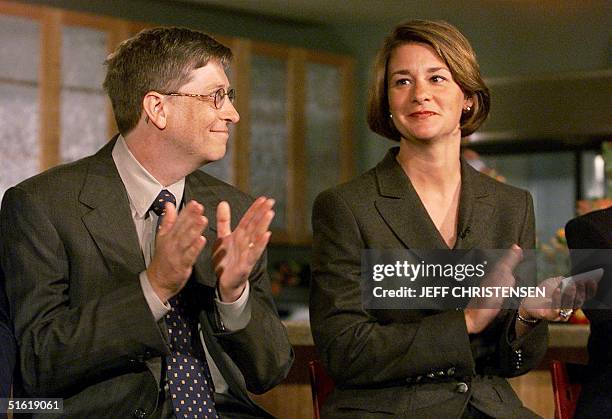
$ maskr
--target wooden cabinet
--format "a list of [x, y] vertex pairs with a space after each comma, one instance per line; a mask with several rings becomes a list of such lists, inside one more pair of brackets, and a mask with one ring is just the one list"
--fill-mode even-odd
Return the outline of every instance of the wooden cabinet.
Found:
[[[218, 36], [218, 40], [231, 48], [235, 57], [228, 75], [237, 92], [236, 107], [242, 119], [232, 128], [226, 157], [202, 169], [255, 196], [265, 195], [276, 199], [275, 215], [272, 242], [286, 244], [309, 244], [311, 235], [310, 214], [313, 201], [318, 192], [353, 177], [355, 162], [352, 133], [354, 104], [352, 96], [354, 60], [346, 56], [276, 44], [262, 43], [247, 39]], [[116, 130], [109, 102], [102, 88], [105, 71], [103, 61], [119, 42], [149, 25], [141, 23], [42, 6], [27, 5], [0, 0], [0, 42], [11, 58], [0, 69], [0, 103], [0, 113], [24, 115], [12, 120], [11, 141], [2, 142], [3, 157], [0, 167], [4, 167], [0, 184], [0, 195], [11, 185], [40, 171], [61, 163], [72, 161], [95, 152]], [[15, 164], [3, 161], [9, 157]]]
[[221, 161], [206, 166], [203, 170], [220, 177], [255, 196], [266, 195], [276, 199], [276, 214], [272, 227], [272, 242], [287, 244], [308, 244], [311, 240], [310, 217], [313, 199], [320, 191], [349, 179], [354, 175], [355, 159], [352, 134], [353, 118], [353, 101], [352, 94], [354, 62], [350, 57], [274, 44], [262, 43], [240, 38], [234, 39], [219, 37], [220, 41], [231, 47], [235, 55], [229, 78], [237, 91], [236, 107], [242, 118], [234, 129], [227, 157]]
[[43, 28], [39, 20], [25, 18], [19, 15], [1, 13], [0, 19], [0, 119], [2, 126], [0, 133], [0, 196], [11, 185], [27, 177], [34, 175], [40, 170], [41, 152], [39, 144], [40, 128], [38, 121], [42, 117], [38, 103], [41, 92], [41, 70], [43, 65], [40, 61], [40, 39]]
[[60, 163], [68, 162], [92, 153], [99, 149], [116, 130], [109, 102], [102, 88], [105, 71], [103, 64], [107, 55], [120, 41], [136, 31], [141, 24], [83, 13], [78, 13], [54, 8], [0, 1], [0, 43], [2, 47], [2, 58], [0, 66], [0, 119], [5, 127], [0, 142], [3, 151], [0, 155], [0, 197], [9, 186]]

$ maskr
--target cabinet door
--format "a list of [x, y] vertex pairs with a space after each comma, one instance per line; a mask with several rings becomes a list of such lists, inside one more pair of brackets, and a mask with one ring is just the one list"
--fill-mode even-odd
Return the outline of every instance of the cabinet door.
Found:
[[254, 46], [250, 59], [250, 72], [249, 129], [248, 156], [241, 156], [242, 159], [248, 159], [248, 185], [250, 193], [254, 196], [264, 195], [276, 199], [275, 216], [272, 225], [274, 241], [289, 241], [290, 212], [288, 198], [289, 173], [288, 168], [289, 158], [288, 153], [289, 135], [287, 117], [287, 89], [288, 73], [287, 60], [282, 51], [275, 53]]
[[305, 119], [304, 156], [306, 163], [304, 185], [305, 192], [302, 205], [303, 211], [299, 213], [301, 227], [298, 232], [302, 242], [309, 242], [312, 233], [311, 224], [311, 213], [314, 200], [320, 192], [349, 179], [353, 176], [355, 157], [352, 145], [351, 131], [352, 127], [351, 106], [353, 106], [351, 96], [352, 60], [345, 57], [309, 51], [306, 55], [304, 92], [305, 102]]
[[[240, 137], [240, 151], [234, 162], [237, 172], [245, 174], [237, 184], [255, 196], [264, 195], [276, 199], [276, 216], [272, 224], [273, 242], [285, 244], [308, 244], [311, 239], [310, 216], [313, 201], [318, 193], [351, 177], [355, 160], [351, 145], [352, 113], [352, 60], [347, 57], [261, 43], [238, 43], [238, 70], [248, 74], [248, 81], [240, 84], [245, 87], [248, 104], [246, 108], [239, 104], [245, 117], [240, 123], [247, 127]], [[239, 102], [243, 96], [238, 90]]]
[[69, 162], [95, 153], [108, 139], [109, 114], [106, 110], [108, 102], [106, 95], [102, 87], [105, 75], [104, 61], [107, 55], [108, 35], [106, 31], [82, 26], [61, 26], [61, 82], [60, 105], [60, 162]]
[[40, 112], [39, 101], [40, 45], [41, 29], [39, 21], [23, 17], [8, 15], [0, 15], [0, 121], [2, 125], [0, 132], [0, 198], [9, 187], [39, 172], [39, 124]]

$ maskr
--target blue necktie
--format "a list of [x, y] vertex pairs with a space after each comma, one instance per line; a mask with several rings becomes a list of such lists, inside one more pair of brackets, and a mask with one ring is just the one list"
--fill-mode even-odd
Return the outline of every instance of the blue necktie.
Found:
[[[172, 308], [165, 316], [165, 320], [169, 333], [171, 354], [166, 357], [166, 381], [168, 385], [176, 418], [218, 418], [213, 400], [214, 386], [204, 352], [198, 343], [199, 335], [197, 329], [198, 320], [197, 313], [189, 309], [184, 289], [179, 294], [173, 297], [168, 301]], [[161, 224], [165, 214], [164, 207], [166, 202], [170, 202], [176, 205], [176, 200], [173, 194], [167, 190], [162, 190], [150, 208], [158, 215], [157, 229]]]
[[153, 211], [158, 217], [157, 224], [157, 231], [161, 225], [163, 218], [165, 214], [165, 205], [167, 202], [172, 203], [176, 208], [176, 199], [174, 195], [168, 190], [164, 189], [158, 195], [151, 206], [149, 211]]

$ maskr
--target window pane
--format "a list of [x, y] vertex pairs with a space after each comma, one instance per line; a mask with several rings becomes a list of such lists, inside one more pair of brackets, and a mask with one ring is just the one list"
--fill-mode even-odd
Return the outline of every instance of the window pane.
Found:
[[340, 157], [339, 152], [341, 136], [341, 78], [338, 68], [327, 65], [308, 63], [306, 70], [306, 148], [307, 174], [307, 207], [305, 213], [306, 217], [304, 221], [310, 225], [310, 216], [314, 200], [319, 192], [337, 184], [339, 180], [340, 164]]
[[68, 162], [91, 154], [98, 150], [107, 140], [108, 117], [106, 96], [102, 88], [105, 72], [103, 64], [107, 54], [107, 32], [80, 27], [67, 26], [62, 28], [62, 86], [60, 99], [61, 105], [61, 131], [60, 144], [61, 162]]
[[555, 237], [558, 230], [564, 227], [566, 222], [574, 216], [576, 201], [575, 192], [576, 188], [575, 179], [575, 160], [573, 152], [554, 152], [550, 153], [538, 153], [490, 156], [483, 156], [483, 161], [506, 178], [508, 184], [529, 190], [533, 198], [536, 220], [536, 231], [538, 240], [542, 243], [549, 243], [551, 239]]
[[11, 82], [20, 81], [25, 81], [33, 83], [38, 83], [38, 77], [40, 54], [40, 32], [38, 22], [22, 18], [0, 15], [0, 79]]
[[95, 153], [107, 140], [107, 128], [108, 124], [106, 108], [107, 104], [106, 98], [103, 93], [62, 89], [61, 96], [61, 156], [62, 162], [70, 162]]
[[582, 182], [581, 187], [582, 195], [579, 199], [600, 199], [605, 197], [606, 187], [605, 163], [603, 157], [600, 152], [592, 150], [588, 150], [581, 153], [581, 164], [582, 172], [580, 177]]
[[71, 87], [92, 88], [102, 91], [102, 86], [105, 75], [105, 69], [104, 64], [107, 54], [107, 34], [103, 31], [83, 27], [73, 26], [64, 26], [62, 29], [62, 83], [63, 87]]
[[39, 130], [39, 94], [38, 81], [40, 46], [40, 30], [37, 22], [30, 20], [7, 16], [0, 16], [0, 123], [3, 127], [0, 131], [0, 199], [7, 188], [39, 172], [39, 146], [38, 142]]
[[38, 87], [4, 83], [0, 83], [0, 122], [2, 126], [0, 133], [0, 198], [7, 188], [39, 172], [39, 159], [38, 128], [39, 122]]
[[286, 214], [287, 194], [287, 167], [288, 130], [286, 116], [286, 83], [287, 71], [285, 62], [274, 58], [254, 55], [251, 64], [251, 88], [250, 115], [250, 193], [255, 196], [264, 195], [276, 199], [275, 211], [276, 215], [272, 224], [273, 228], [286, 229], [287, 218]]

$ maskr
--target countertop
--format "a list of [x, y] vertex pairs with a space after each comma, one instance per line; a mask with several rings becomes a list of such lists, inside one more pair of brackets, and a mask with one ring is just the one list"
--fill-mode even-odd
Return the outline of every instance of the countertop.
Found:
[[[588, 325], [560, 324], [551, 323], [549, 326], [549, 347], [554, 348], [582, 348], [586, 347], [587, 342], [590, 330]], [[286, 326], [291, 344], [295, 346], [312, 346], [314, 345], [308, 321], [283, 321], [283, 324]]]

